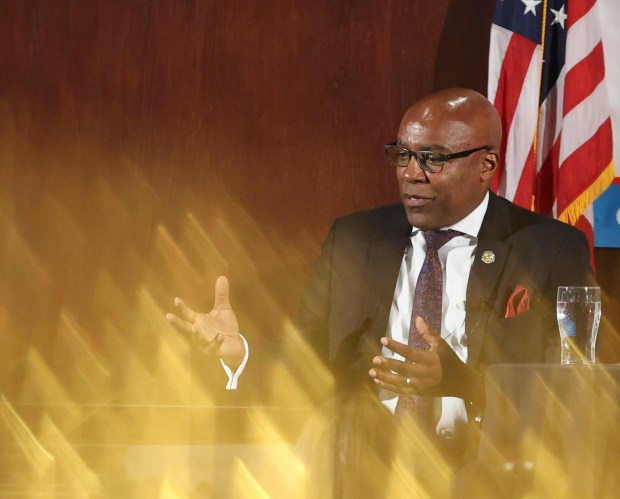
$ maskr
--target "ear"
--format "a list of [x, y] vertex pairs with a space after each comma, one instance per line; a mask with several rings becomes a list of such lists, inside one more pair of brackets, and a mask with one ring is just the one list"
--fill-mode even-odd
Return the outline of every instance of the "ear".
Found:
[[480, 182], [489, 182], [495, 174], [497, 167], [499, 163], [499, 157], [497, 153], [492, 151], [485, 154], [483, 158], [482, 168], [480, 176]]

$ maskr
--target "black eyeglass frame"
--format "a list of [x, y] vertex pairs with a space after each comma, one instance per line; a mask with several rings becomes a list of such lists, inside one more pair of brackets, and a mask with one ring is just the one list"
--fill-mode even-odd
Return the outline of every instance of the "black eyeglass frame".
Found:
[[[392, 164], [391, 162], [390, 165], [397, 168], [400, 167], [407, 167], [414, 156], [419, 166], [424, 172], [431, 173], [438, 173], [442, 171], [445, 162], [455, 159], [466, 157], [480, 150], [492, 150], [491, 146], [482, 146], [468, 150], [455, 153], [443, 154], [432, 151], [413, 151], [396, 142], [389, 144], [385, 144], [384, 147], [388, 159], [390, 150], [397, 148], [408, 153], [408, 162], [404, 165]], [[428, 156], [430, 154], [434, 155], [437, 161], [442, 163], [438, 169], [435, 167], [431, 167], [427, 164]]]

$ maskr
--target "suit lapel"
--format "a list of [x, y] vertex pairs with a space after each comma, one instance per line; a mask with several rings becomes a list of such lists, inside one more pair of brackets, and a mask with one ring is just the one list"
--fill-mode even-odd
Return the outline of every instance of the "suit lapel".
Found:
[[408, 223], [403, 206], [399, 206], [386, 221], [385, 230], [377, 233], [370, 250], [368, 261], [369, 266], [366, 270], [369, 277], [368, 282], [375, 286], [370, 292], [373, 296], [374, 305], [370, 305], [375, 311], [371, 314], [372, 320], [370, 334], [374, 337], [379, 338], [385, 334], [390, 310], [401, 262], [408, 243], [411, 227]]
[[480, 230], [478, 243], [469, 279], [467, 293], [467, 304], [466, 327], [468, 343], [468, 363], [473, 364], [477, 363], [486, 332], [486, 326], [489, 315], [492, 311], [497, 299], [497, 286], [504, 269], [511, 250], [511, 244], [505, 241], [511, 229], [510, 217], [505, 207], [494, 194], [490, 193], [489, 204]]

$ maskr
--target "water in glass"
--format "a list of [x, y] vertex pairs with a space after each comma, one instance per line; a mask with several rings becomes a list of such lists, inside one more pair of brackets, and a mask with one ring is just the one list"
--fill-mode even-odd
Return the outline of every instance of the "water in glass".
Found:
[[561, 364], [593, 364], [595, 360], [595, 350], [597, 334], [601, 315], [600, 289], [596, 287], [559, 287], [557, 301], [557, 318], [560, 332], [561, 346]]

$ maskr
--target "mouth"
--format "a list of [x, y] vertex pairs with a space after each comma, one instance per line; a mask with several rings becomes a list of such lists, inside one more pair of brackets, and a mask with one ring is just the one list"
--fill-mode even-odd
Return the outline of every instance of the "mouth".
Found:
[[407, 207], [420, 207], [425, 205], [431, 202], [433, 198], [429, 196], [422, 196], [420, 195], [403, 193], [402, 197], [404, 205]]

